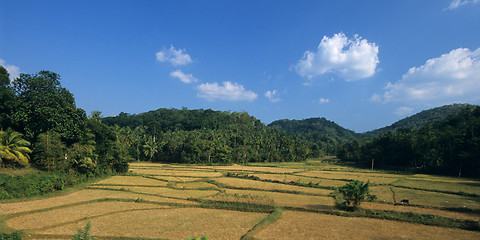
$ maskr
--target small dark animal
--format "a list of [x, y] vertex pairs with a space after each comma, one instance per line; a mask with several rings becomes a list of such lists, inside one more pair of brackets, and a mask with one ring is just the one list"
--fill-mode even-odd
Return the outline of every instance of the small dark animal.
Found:
[[401, 204], [409, 204], [409, 200], [407, 199], [403, 199], [399, 202], [401, 202]]

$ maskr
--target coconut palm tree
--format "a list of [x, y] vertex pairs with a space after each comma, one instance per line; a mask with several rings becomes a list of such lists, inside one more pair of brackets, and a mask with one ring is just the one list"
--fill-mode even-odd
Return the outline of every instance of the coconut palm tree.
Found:
[[22, 134], [13, 130], [9, 128], [5, 131], [0, 131], [0, 162], [3, 163], [3, 159], [7, 159], [20, 164], [25, 165], [29, 163], [29, 156], [28, 154], [32, 152], [28, 147], [30, 143], [22, 138]]

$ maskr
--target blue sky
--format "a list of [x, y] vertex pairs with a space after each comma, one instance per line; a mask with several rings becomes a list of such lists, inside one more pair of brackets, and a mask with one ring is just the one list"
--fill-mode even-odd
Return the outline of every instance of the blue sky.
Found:
[[266, 124], [279, 119], [302, 119], [312, 117], [324, 117], [358, 133], [386, 126], [400, 119], [426, 109], [452, 103], [480, 104], [480, 0], [379, 0], [297, 1], [263, 0], [241, 1], [105, 1], [48, 1], [0, 0], [0, 64], [6, 67], [13, 76], [23, 73], [35, 73], [42, 70], [54, 71], [62, 76], [62, 84], [75, 95], [77, 106], [89, 112], [99, 110], [107, 117], [121, 112], [139, 113], [160, 108], [200, 108], [227, 111], [246, 111]]

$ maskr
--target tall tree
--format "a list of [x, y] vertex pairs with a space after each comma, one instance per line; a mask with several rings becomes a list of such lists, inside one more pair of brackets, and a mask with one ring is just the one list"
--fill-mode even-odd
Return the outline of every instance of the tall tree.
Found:
[[0, 66], [0, 130], [7, 129], [5, 128], [11, 127], [11, 121], [10, 119], [12, 111], [15, 107], [15, 102], [14, 100], [15, 96], [11, 87], [10, 86], [9, 72], [2, 66]]
[[49, 131], [55, 131], [61, 134], [63, 140], [69, 145], [79, 141], [85, 128], [86, 114], [82, 109], [76, 108], [73, 95], [66, 89], [61, 86], [60, 81], [60, 75], [49, 71], [42, 71], [37, 74], [21, 74], [13, 83], [13, 87], [19, 105], [13, 115], [13, 120], [18, 129], [23, 129], [26, 135], [27, 139], [35, 140], [39, 134]]

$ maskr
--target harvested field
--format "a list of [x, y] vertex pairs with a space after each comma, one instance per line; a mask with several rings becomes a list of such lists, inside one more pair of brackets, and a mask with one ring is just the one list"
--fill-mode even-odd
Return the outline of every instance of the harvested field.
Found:
[[252, 180], [235, 178], [229, 178], [226, 177], [222, 178], [217, 178], [213, 180], [225, 184], [229, 186], [240, 188], [246, 188], [266, 190], [275, 191], [273, 190], [294, 191], [313, 194], [326, 195], [330, 194], [333, 191], [323, 189], [304, 187], [290, 185], [275, 183], [264, 182]]
[[233, 164], [235, 165], [227, 166], [213, 166], [197, 167], [199, 168], [210, 169], [226, 171], [239, 171], [256, 172], [277, 173], [291, 173], [300, 171], [297, 169], [280, 168], [274, 167], [261, 167], [245, 166], [239, 165]]
[[198, 181], [199, 179], [203, 179], [200, 177], [183, 177], [165, 176], [151, 176], [149, 177], [161, 180], [168, 182], [185, 182]]
[[168, 206], [164, 206], [152, 204], [141, 204], [133, 202], [96, 202], [63, 208], [50, 210], [45, 212], [41, 212], [24, 215], [7, 220], [7, 224], [11, 227], [19, 229], [27, 229], [25, 230], [39, 229], [64, 223], [81, 220], [84, 218], [91, 218], [96, 216], [100, 216], [115, 212], [131, 210], [132, 209], [154, 209], [169, 208]]
[[[238, 239], [268, 214], [256, 213], [249, 213], [225, 210], [190, 208], [174, 209], [140, 210], [136, 211], [122, 212], [96, 218], [92, 220], [92, 235], [99, 236], [116, 236], [135, 237], [158, 238], [179, 239], [184, 240], [189, 237], [207, 235], [212, 239]], [[45, 230], [37, 231], [34, 233], [49, 234], [70, 234], [75, 233], [78, 228], [84, 226], [85, 222], [80, 222]]]
[[471, 181], [454, 181], [456, 182], [445, 180], [437, 180], [413, 178], [414, 179], [403, 179], [393, 184], [395, 186], [402, 186], [414, 188], [418, 188], [437, 191], [456, 192], [461, 192], [480, 195], [480, 188], [478, 184]]
[[113, 176], [113, 177], [100, 181], [92, 185], [122, 185], [141, 186], [166, 186], [167, 184], [166, 182], [137, 176]]
[[324, 171], [309, 171], [307, 172], [298, 173], [297, 175], [313, 177], [332, 179], [349, 179], [363, 181], [365, 182], [370, 181], [371, 183], [382, 184], [389, 184], [398, 180], [407, 177], [403, 175], [383, 174], [372, 173], [354, 172], [346, 172]]
[[218, 177], [222, 175], [223, 174], [219, 172], [209, 171], [201, 171], [195, 170], [197, 171], [191, 170], [193, 171], [175, 170], [166, 170], [160, 169], [162, 170], [150, 169], [134, 169], [133, 172], [138, 174], [142, 174], [155, 176], [159, 176], [186, 177]]
[[117, 191], [111, 191], [98, 189], [86, 189], [62, 196], [22, 202], [2, 203], [0, 207], [2, 214], [9, 214], [49, 208], [70, 204], [108, 198], [114, 198], [135, 200], [139, 198], [149, 201], [162, 202], [168, 202], [186, 204], [198, 204], [195, 202], [178, 199], [175, 199], [153, 196]]
[[175, 189], [164, 187], [151, 187], [121, 186], [110, 186], [107, 188], [113, 189], [129, 191], [148, 194], [154, 194], [160, 196], [167, 197], [184, 199], [193, 198], [201, 198], [210, 196], [219, 192], [216, 190], [201, 190]]
[[204, 182], [178, 182], [175, 184], [175, 188], [182, 189], [218, 189], [218, 187], [217, 186], [210, 183]]
[[326, 209], [324, 208], [333, 209], [334, 201], [332, 197], [318, 196], [302, 195], [285, 193], [271, 192], [260, 191], [248, 190], [244, 190], [228, 189], [224, 191], [228, 194], [247, 195], [265, 197], [273, 200], [276, 206], [299, 207], [310, 209]]
[[295, 175], [287, 174], [252, 174], [255, 176], [260, 178], [261, 179], [278, 181], [285, 182], [289, 182], [293, 181], [298, 183], [302, 183], [306, 184], [311, 183], [317, 184], [317, 182], [320, 186], [331, 187], [338, 187], [343, 185], [347, 183], [346, 181], [337, 180], [325, 179], [321, 179], [309, 177]]
[[[427, 191], [407, 189], [401, 188], [393, 187], [391, 188], [395, 191], [396, 201], [399, 202], [403, 199], [408, 199], [410, 204], [415, 205], [427, 206], [443, 208], [463, 208], [480, 209], [480, 202], [476, 198], [450, 194]], [[377, 195], [379, 201], [384, 201], [390, 203], [394, 203], [393, 194], [388, 186], [373, 186], [372, 189], [373, 194]]]
[[[371, 186], [372, 193], [378, 196], [378, 202], [364, 202], [360, 207], [382, 211], [412, 212], [454, 219], [476, 221], [480, 220], [480, 201], [464, 193], [476, 194], [480, 192], [480, 182], [475, 180], [423, 175], [402, 175], [368, 171], [318, 162], [294, 163], [271, 163], [255, 166], [206, 166], [145, 163], [133, 163], [130, 176], [117, 176], [94, 183], [84, 189], [61, 196], [18, 202], [5, 202], [0, 205], [0, 227], [9, 231], [25, 229], [32, 235], [26, 239], [71, 239], [71, 235], [84, 226], [87, 220], [92, 220], [92, 235], [112, 239], [127, 237], [182, 239], [207, 235], [212, 239], [239, 239], [270, 214], [264, 212], [279, 206], [286, 209], [280, 219], [255, 233], [255, 237], [262, 239], [416, 239], [479, 239], [479, 232], [428, 226], [397, 221], [363, 218], [350, 218], [318, 213], [314, 211], [338, 214], [341, 210], [335, 208], [332, 190], [268, 182], [267, 180], [305, 184], [312, 183], [325, 187], [336, 187], [344, 185], [350, 178], [380, 184]], [[229, 172], [252, 175], [261, 179], [257, 180], [230, 177], [223, 177]], [[390, 188], [395, 191], [396, 201], [407, 199], [411, 205], [393, 205], [393, 195]], [[220, 187], [210, 182], [210, 179], [218, 182]], [[334, 169], [337, 171], [322, 171], [318, 169]], [[134, 176], [136, 172], [142, 176]], [[197, 201], [203, 199], [211, 201]]]
[[417, 207], [405, 205], [399, 205], [385, 204], [369, 202], [364, 202], [366, 203], [362, 203], [362, 208], [368, 209], [383, 210], [395, 211], [400, 212], [412, 212], [416, 213], [433, 215], [438, 216], [451, 218], [467, 220], [478, 221], [480, 220], [480, 214], [468, 213], [463, 213], [443, 210]]
[[383, 220], [364, 218], [351, 218], [322, 214], [304, 212], [284, 211], [280, 220], [277, 221], [254, 236], [258, 238], [266, 240], [271, 239], [441, 239], [445, 240], [470, 239], [480, 239], [480, 232], [476, 232], [430, 226]]

